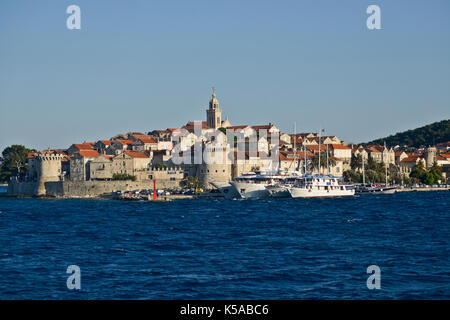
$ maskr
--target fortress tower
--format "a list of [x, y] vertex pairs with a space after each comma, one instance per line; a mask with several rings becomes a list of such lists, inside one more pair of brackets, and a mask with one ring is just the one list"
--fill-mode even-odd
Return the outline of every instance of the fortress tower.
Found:
[[219, 107], [219, 102], [217, 98], [213, 87], [213, 91], [211, 99], [209, 103], [209, 109], [207, 109], [207, 123], [208, 127], [216, 129], [220, 128], [222, 123], [221, 118], [221, 114], [222, 112]]
[[45, 183], [53, 181], [59, 181], [62, 173], [61, 167], [61, 163], [63, 159], [63, 156], [53, 151], [45, 151], [38, 154], [35, 158], [36, 163], [37, 181], [36, 195], [39, 196], [46, 195]]
[[436, 160], [437, 150], [435, 147], [428, 147], [425, 152], [426, 167], [429, 168], [433, 165]]

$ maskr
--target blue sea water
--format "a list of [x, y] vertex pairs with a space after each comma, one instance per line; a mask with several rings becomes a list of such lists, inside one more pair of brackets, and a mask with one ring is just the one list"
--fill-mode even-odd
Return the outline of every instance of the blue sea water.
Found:
[[[90, 200], [22, 199], [0, 198], [0, 299], [443, 299], [450, 299], [450, 192], [399, 192], [394, 195], [369, 195], [337, 199], [200, 200], [183, 200], [163, 203]], [[369, 290], [366, 285], [368, 265], [378, 265], [381, 270], [381, 290]], [[67, 290], [68, 265], [78, 265], [81, 270], [81, 290]]]

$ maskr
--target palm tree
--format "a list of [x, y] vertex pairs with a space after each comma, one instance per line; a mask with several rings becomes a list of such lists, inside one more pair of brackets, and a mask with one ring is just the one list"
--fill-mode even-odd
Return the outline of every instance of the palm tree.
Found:
[[[319, 167], [319, 155], [318, 153], [312, 157], [310, 163], [310, 170], [318, 169]], [[321, 171], [319, 174], [324, 170], [321, 168], [327, 168], [327, 161], [326, 152], [321, 152], [320, 157], [320, 163]], [[330, 168], [335, 166], [336, 164], [336, 158], [330, 153], [332, 152], [328, 152], [328, 164]]]
[[355, 171], [358, 170], [362, 169], [362, 155], [360, 154], [356, 155], [352, 154], [350, 165], [351, 169]]

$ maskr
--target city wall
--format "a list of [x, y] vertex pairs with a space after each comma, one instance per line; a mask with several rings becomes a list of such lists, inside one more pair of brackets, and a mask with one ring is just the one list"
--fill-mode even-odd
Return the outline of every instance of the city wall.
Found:
[[[120, 190], [125, 191], [148, 189], [153, 189], [153, 181], [75, 181], [59, 181], [55, 182], [45, 182], [46, 196], [57, 197], [84, 197], [82, 198], [94, 197]], [[37, 196], [37, 182], [25, 182], [11, 181], [8, 185], [8, 195], [15, 196]], [[157, 180], [156, 187], [158, 189], [180, 188], [180, 181], [161, 180]]]

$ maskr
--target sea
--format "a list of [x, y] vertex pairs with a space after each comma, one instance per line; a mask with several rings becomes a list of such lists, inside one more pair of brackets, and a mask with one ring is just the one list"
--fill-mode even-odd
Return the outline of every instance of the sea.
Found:
[[[362, 195], [349, 198], [313, 199], [222, 200], [216, 199], [180, 200], [169, 202], [131, 202], [108, 200], [64, 199], [20, 199], [0, 197], [0, 299], [280, 299], [450, 299], [450, 193], [446, 191], [429, 192], [404, 192], [391, 195]], [[68, 266], [78, 266], [80, 290], [67, 285], [73, 282], [74, 269]]]

